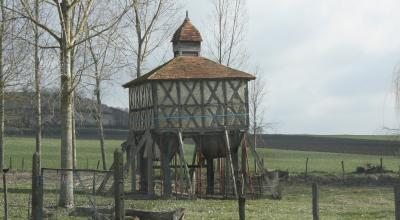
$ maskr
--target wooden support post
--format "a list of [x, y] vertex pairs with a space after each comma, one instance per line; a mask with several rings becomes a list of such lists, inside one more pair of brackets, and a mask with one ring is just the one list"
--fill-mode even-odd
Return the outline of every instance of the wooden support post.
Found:
[[147, 162], [145, 157], [144, 159], [145, 148], [142, 148], [142, 149], [139, 155], [137, 155], [141, 158], [139, 158], [140, 168], [139, 170], [140, 174], [140, 190], [142, 193], [146, 193], [147, 191], [147, 176], [146, 178], [147, 172]]
[[318, 183], [313, 183], [312, 186], [312, 208], [313, 220], [319, 220], [319, 206], [318, 202], [319, 198], [319, 188], [317, 184]]
[[195, 165], [194, 167], [198, 153], [198, 147], [196, 143], [195, 148], [193, 152], [192, 161], [191, 166], [192, 164], [192, 166], [189, 171], [190, 177], [192, 181], [194, 177]]
[[202, 195], [202, 174], [203, 162], [204, 160], [200, 150], [199, 152], [198, 157], [198, 163], [197, 163], [200, 167], [198, 168], [196, 173], [197, 173], [198, 184], [197, 189], [198, 187], [198, 192], [200, 196], [201, 199]]
[[188, 192], [191, 199], [194, 194], [192, 189], [192, 185], [189, 174], [189, 170], [186, 162], [184, 156], [184, 146], [183, 142], [182, 133], [180, 130], [178, 133], [179, 144], [179, 148], [180, 160], [182, 165], [184, 169], [185, 175], [184, 173], [187, 182]]
[[165, 149], [161, 151], [161, 168], [163, 176], [163, 194], [164, 198], [171, 198], [172, 194], [171, 179], [171, 173], [169, 159], [169, 150], [167, 149]]
[[178, 177], [177, 162], [177, 154], [175, 153], [173, 157], [174, 159], [174, 171], [175, 183], [174, 181], [175, 185], [174, 183], [175, 189], [175, 194], [177, 198], [178, 192], [178, 186], [177, 188], [178, 182]]
[[148, 140], [146, 141], [147, 155], [147, 160], [146, 158], [147, 164], [146, 163], [147, 170], [146, 168], [147, 173], [146, 178], [147, 176], [147, 194], [151, 196], [155, 195], [154, 194], [154, 178], [153, 159], [153, 147], [155, 143], [154, 142], [151, 138], [151, 136], [148, 136]]
[[306, 183], [307, 182], [308, 168], [308, 164], [309, 158], [307, 156], [306, 160], [305, 171], [304, 177]]
[[[238, 152], [231, 152], [231, 162], [233, 167], [233, 171], [234, 177], [237, 183], [238, 180], [239, 174], [239, 157]], [[239, 191], [239, 188], [238, 189]]]
[[247, 191], [247, 187], [248, 183], [247, 176], [247, 152], [246, 147], [245, 136], [243, 136], [241, 146], [242, 150], [241, 157], [241, 171], [243, 179], [243, 185], [244, 195]]
[[212, 158], [208, 158], [206, 159], [207, 165], [207, 183], [206, 194], [214, 194], [214, 159]]
[[191, 178], [192, 188], [192, 193], [193, 197], [195, 196], [196, 192], [196, 187], [197, 189], [196, 185], [197, 181], [196, 174], [196, 170], [194, 170], [194, 174], [192, 180]]
[[184, 170], [182, 161], [180, 159], [180, 153], [177, 154], [177, 160], [179, 157], [179, 161], [176, 162], [179, 163], [178, 169], [177, 172], [178, 176], [177, 176], [179, 181], [178, 186], [178, 193], [179, 191], [180, 195], [183, 195], [184, 189], [183, 191], [184, 181]]
[[395, 208], [395, 220], [400, 220], [400, 185], [396, 185], [395, 187], [394, 185], [394, 192]]
[[42, 218], [43, 205], [42, 201], [41, 174], [40, 159], [40, 155], [37, 151], [33, 154], [32, 167], [32, 194], [32, 219], [35, 220], [41, 220]]
[[22, 159], [21, 171], [24, 171], [24, 164], [25, 166], [24, 156]]
[[[131, 159], [130, 157], [131, 162], [130, 171], [131, 175], [130, 173], [131, 181], [131, 192], [135, 193], [136, 191], [136, 154], [131, 154]], [[130, 150], [133, 151], [133, 150], [134, 149]]]
[[[132, 154], [136, 155], [140, 153], [138, 152], [142, 152], [142, 148], [144, 145], [146, 138], [145, 138], [149, 133], [149, 131], [146, 131], [144, 135], [136, 146], [136, 149], [134, 146], [134, 153]], [[108, 172], [110, 173], [107, 173], [100, 185], [97, 191], [97, 192], [101, 192], [104, 188], [111, 177], [112, 176], [112, 172]], [[128, 173], [129, 168], [131, 164], [131, 160], [130, 159], [129, 161], [127, 157], [127, 164], [124, 167], [124, 175]], [[140, 159], [141, 159], [139, 155], [138, 158], [139, 161], [137, 165], [139, 166], [138, 170], [142, 170], [140, 168]], [[110, 168], [110, 170], [113, 170], [114, 168], [114, 164], [112, 164]]]
[[125, 218], [124, 201], [124, 184], [123, 155], [122, 151], [118, 149], [116, 149], [114, 153], [114, 188], [115, 208], [114, 207], [115, 215], [115, 219], [118, 220], [122, 220]]
[[[225, 198], [227, 198], [229, 191], [229, 179], [230, 181], [229, 174], [229, 170], [230, 172], [229, 167], [230, 167], [229, 164], [228, 156], [229, 154], [230, 153], [226, 152], [226, 157], [224, 159], [224, 194]], [[227, 151], [227, 148], [224, 149]]]
[[232, 159], [230, 143], [229, 138], [228, 132], [225, 128], [225, 142], [227, 150], [227, 159], [229, 160], [229, 164], [230, 166], [226, 169], [230, 169], [231, 171], [232, 178], [233, 182], [233, 188], [235, 196], [236, 197], [238, 196], [237, 191], [236, 181]]
[[265, 169], [264, 164], [264, 158], [261, 158], [262, 168]]
[[129, 150], [129, 152], [127, 152], [127, 160], [126, 167], [124, 167], [124, 170], [129, 171], [130, 169], [130, 172], [131, 192], [135, 193], [136, 191], [136, 185], [137, 179], [136, 181], [137, 162], [137, 158], [139, 158], [140, 163], [143, 162], [139, 156], [142, 148], [145, 144], [145, 142], [150, 134], [147, 130], [141, 138], [138, 144], [136, 146], [135, 135], [131, 136], [128, 144], [130, 145]]
[[254, 160], [254, 173], [257, 174], [257, 161], [255, 157]]
[[224, 164], [224, 158], [218, 158], [219, 175], [220, 192], [221, 194], [225, 194], [225, 174], [224, 169], [225, 171]]

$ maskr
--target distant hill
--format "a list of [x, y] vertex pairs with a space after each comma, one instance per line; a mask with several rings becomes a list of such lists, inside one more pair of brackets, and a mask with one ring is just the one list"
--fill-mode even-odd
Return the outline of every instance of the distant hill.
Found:
[[[10, 92], [6, 94], [5, 107], [5, 124], [8, 131], [28, 131], [36, 127], [35, 116], [35, 100], [33, 92]], [[44, 130], [48, 130], [57, 129], [60, 125], [60, 115], [59, 92], [45, 91], [42, 94], [42, 118]], [[75, 115], [77, 128], [89, 128], [97, 126], [96, 120], [94, 116], [95, 108], [95, 104], [93, 100], [79, 96], [75, 96], [76, 104], [76, 110]], [[102, 105], [103, 117], [103, 124], [105, 128], [122, 129], [128, 129], [128, 110]]]

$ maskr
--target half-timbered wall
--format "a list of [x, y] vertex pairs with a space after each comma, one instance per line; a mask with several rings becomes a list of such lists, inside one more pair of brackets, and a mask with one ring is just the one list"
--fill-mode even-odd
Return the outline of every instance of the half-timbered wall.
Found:
[[134, 87], [129, 88], [130, 110], [129, 118], [130, 122], [130, 128], [133, 130], [145, 130], [154, 127], [154, 105], [155, 103], [153, 99], [152, 83], [143, 83], [145, 84], [138, 85]]
[[188, 128], [192, 129], [201, 128], [221, 128], [225, 126], [230, 127], [244, 128], [248, 127], [247, 81], [243, 80], [236, 79], [232, 80], [193, 80], [159, 81], [156, 83], [157, 97], [157, 115], [156, 120], [159, 128]]

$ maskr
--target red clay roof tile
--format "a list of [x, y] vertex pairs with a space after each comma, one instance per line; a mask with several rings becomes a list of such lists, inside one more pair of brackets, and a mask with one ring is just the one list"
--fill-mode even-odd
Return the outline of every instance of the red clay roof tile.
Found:
[[200, 33], [196, 28], [190, 21], [187, 17], [182, 24], [176, 31], [174, 34], [172, 39], [171, 42], [185, 41], [196, 42], [201, 42], [202, 40], [201, 34]]
[[255, 76], [241, 71], [230, 68], [215, 62], [203, 57], [189, 56], [179, 56], [174, 58], [166, 63], [158, 67], [146, 74], [123, 85], [125, 87], [129, 87], [140, 83], [149, 80], [166, 80], [189, 79], [220, 79], [239, 78], [244, 79], [251, 80], [255, 79]]

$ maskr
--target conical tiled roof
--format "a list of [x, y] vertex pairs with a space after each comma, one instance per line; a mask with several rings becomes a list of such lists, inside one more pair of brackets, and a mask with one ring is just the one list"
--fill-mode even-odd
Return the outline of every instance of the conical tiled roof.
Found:
[[201, 34], [191, 22], [187, 14], [186, 17], [184, 21], [180, 27], [178, 28], [174, 34], [172, 39], [171, 42], [185, 41], [196, 42], [201, 42], [202, 40]]

